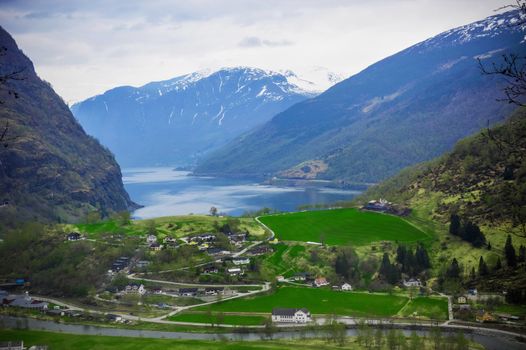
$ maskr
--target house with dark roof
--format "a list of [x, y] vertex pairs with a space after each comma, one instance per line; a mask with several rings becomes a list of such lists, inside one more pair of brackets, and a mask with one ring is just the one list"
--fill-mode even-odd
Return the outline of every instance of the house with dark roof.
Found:
[[71, 232], [66, 235], [66, 240], [69, 241], [77, 241], [82, 239], [82, 235], [80, 233], [76, 232]]
[[281, 323], [306, 323], [312, 321], [311, 315], [307, 308], [303, 308], [299, 309], [295, 308], [274, 308], [272, 311], [272, 322]]
[[198, 288], [180, 288], [178, 292], [179, 295], [189, 297], [196, 296], [198, 292]]

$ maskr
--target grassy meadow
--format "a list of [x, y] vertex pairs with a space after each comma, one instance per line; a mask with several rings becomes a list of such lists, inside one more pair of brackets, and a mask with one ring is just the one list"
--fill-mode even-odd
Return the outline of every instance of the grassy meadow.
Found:
[[260, 221], [266, 225], [276, 233], [278, 239], [286, 241], [322, 242], [331, 245], [352, 245], [356, 246], [365, 245], [378, 241], [386, 241], [413, 242], [430, 239], [430, 236], [400, 217], [372, 212], [366, 212], [351, 208], [341, 209], [299, 212], [259, 217]]
[[219, 323], [224, 324], [244, 326], [247, 325], [261, 325], [265, 323], [266, 318], [262, 316], [248, 315], [220, 315], [217, 313], [193, 313], [189, 312], [175, 315], [168, 318], [171, 321], [210, 324], [214, 323], [215, 324]]
[[340, 292], [327, 289], [321, 289], [298, 287], [279, 287], [274, 293], [265, 295], [226, 301], [208, 306], [194, 309], [196, 310], [205, 311], [209, 309], [214, 312], [248, 312], [271, 313], [272, 309], [277, 307], [288, 308], [308, 308], [311, 313], [316, 314], [330, 314], [360, 316], [375, 316], [384, 317], [396, 315], [401, 308], [408, 302], [409, 298], [402, 296], [382, 294], [374, 294], [354, 292]]

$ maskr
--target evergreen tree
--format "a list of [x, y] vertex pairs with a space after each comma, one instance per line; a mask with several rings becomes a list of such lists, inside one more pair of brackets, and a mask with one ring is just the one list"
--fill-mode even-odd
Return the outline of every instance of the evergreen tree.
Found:
[[449, 278], [459, 278], [460, 276], [460, 268], [457, 260], [455, 259], [457, 258], [453, 258], [452, 262], [446, 273], [446, 276]]
[[479, 265], [478, 269], [480, 277], [481, 276], [485, 276], [489, 274], [489, 270], [487, 265], [484, 260], [482, 256], [481, 256], [479, 260]]
[[420, 245], [417, 246], [415, 255], [416, 263], [420, 271], [427, 269], [431, 267], [430, 259], [428, 254], [427, 251], [424, 246], [420, 244]]
[[519, 249], [518, 262], [522, 263], [525, 262], [526, 262], [526, 247], [523, 245], [521, 245]]
[[468, 220], [461, 231], [461, 237], [465, 240], [469, 242], [474, 246], [476, 247], [480, 247], [484, 245], [485, 241], [485, 237], [478, 226]]
[[460, 218], [457, 214], [451, 214], [449, 232], [454, 235], [459, 235], [461, 227], [461, 223]]
[[494, 267], [494, 271], [498, 271], [498, 270], [502, 269], [502, 265], [500, 257], [499, 256]]
[[515, 248], [513, 247], [511, 235], [508, 235], [505, 245], [504, 252], [506, 258], [507, 266], [512, 268], [517, 266], [517, 258], [515, 250]]
[[404, 245], [399, 245], [397, 249], [397, 254], [396, 261], [401, 264], [403, 264], [404, 263], [407, 250], [406, 246]]
[[491, 244], [488, 240], [487, 246], [487, 250], [491, 250], [492, 248]]

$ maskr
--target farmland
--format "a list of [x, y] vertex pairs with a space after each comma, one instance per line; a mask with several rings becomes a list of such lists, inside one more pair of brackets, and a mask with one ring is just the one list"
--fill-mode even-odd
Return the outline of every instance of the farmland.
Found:
[[430, 239], [430, 236], [401, 218], [395, 216], [371, 212], [365, 212], [352, 208], [343, 209], [311, 211], [265, 216], [259, 218], [260, 221], [274, 231], [279, 239], [286, 241], [322, 242], [331, 245], [366, 245], [376, 241], [386, 241], [413, 242]]
[[[238, 299], [215, 304], [210, 307], [213, 312], [254, 312], [269, 313], [276, 307], [308, 308], [314, 314], [331, 314], [361, 316], [378, 316], [382, 317], [395, 315], [407, 302], [408, 298], [404, 296], [348, 292], [338, 292], [326, 289], [320, 289], [296, 287], [279, 287], [275, 293], [251, 298]], [[195, 309], [206, 311], [206, 307]]]
[[207, 313], [185, 313], [172, 316], [168, 318], [170, 321], [183, 322], [199, 323], [208, 324], [215, 324], [222, 323], [220, 324], [239, 325], [260, 325], [264, 323], [266, 317], [260, 316], [236, 315], [227, 315], [216, 313], [211, 314]]

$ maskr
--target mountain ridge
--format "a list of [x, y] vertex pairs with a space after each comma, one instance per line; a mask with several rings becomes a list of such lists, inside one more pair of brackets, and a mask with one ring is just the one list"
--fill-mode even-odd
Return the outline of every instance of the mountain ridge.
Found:
[[0, 209], [0, 221], [7, 225], [20, 221], [32, 220], [45, 221], [76, 221], [82, 218], [89, 212], [96, 210], [103, 216], [116, 211], [123, 211], [136, 207], [124, 189], [122, 182], [120, 168], [109, 151], [105, 149], [94, 139], [86, 134], [77, 122], [62, 99], [55, 93], [49, 84], [38, 77], [29, 58], [23, 54], [12, 37], [0, 26], [0, 44], [6, 50], [0, 57], [0, 68], [2, 76], [13, 72], [22, 71], [15, 79], [10, 79], [1, 85], [0, 93], [2, 121], [8, 122], [7, 139], [8, 145], [0, 150], [0, 191], [3, 203]]
[[297, 167], [304, 162], [321, 161], [327, 164], [327, 170], [315, 178], [361, 182], [376, 182], [396, 173], [399, 169], [434, 157], [448, 150], [458, 140], [478, 130], [487, 124], [502, 121], [512, 108], [494, 101], [501, 95], [502, 82], [493, 77], [482, 76], [477, 61], [477, 57], [487, 63], [506, 52], [525, 52], [523, 27], [499, 27], [492, 23], [508, 24], [517, 19], [517, 12], [511, 11], [445, 32], [375, 63], [359, 73], [335, 85], [320, 95], [290, 107], [259, 128], [236, 139], [203, 160], [196, 168], [196, 174], [229, 176], [239, 174], [258, 176], [272, 176]]
[[[248, 67], [235, 67], [195, 72], [162, 81], [152, 82], [136, 88], [129, 86], [117, 87], [72, 106], [71, 110], [89, 134], [93, 135], [114, 152], [120, 164], [125, 166], [176, 165], [184, 165], [195, 162], [195, 159], [269, 119], [275, 114], [291, 105], [314, 95], [289, 82], [283, 74], [277, 72]], [[136, 141], [141, 140], [140, 146]]]

